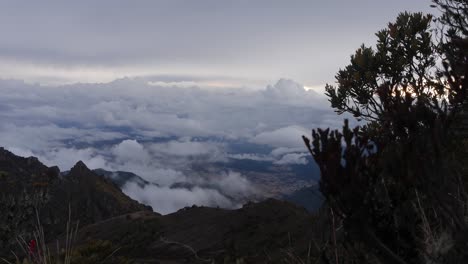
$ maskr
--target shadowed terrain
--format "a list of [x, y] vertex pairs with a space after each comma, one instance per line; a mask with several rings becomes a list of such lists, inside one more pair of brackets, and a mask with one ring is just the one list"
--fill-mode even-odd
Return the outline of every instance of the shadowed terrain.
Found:
[[289, 254], [306, 256], [313, 239], [319, 241], [323, 238], [313, 236], [324, 232], [316, 232], [322, 220], [302, 208], [287, 202], [271, 199], [258, 203], [249, 203], [236, 210], [192, 206], [164, 216], [152, 211], [150, 207], [138, 203], [127, 196], [119, 189], [118, 185], [88, 169], [84, 163], [79, 162], [65, 175], [61, 176], [57, 167], [48, 168], [33, 157], [27, 158], [18, 157], [4, 149], [0, 149], [0, 185], [4, 191], [1, 198], [2, 215], [0, 219], [1, 257], [12, 258], [11, 251], [21, 256], [15, 237], [21, 236], [26, 240], [31, 240], [36, 221], [35, 210], [36, 207], [50, 248], [54, 248], [57, 240], [63, 245], [65, 227], [68, 220], [68, 209], [70, 205], [72, 221], [79, 221], [79, 229], [75, 243], [75, 255], [82, 258], [96, 247], [102, 252], [109, 250], [116, 251], [109, 260], [113, 263], [124, 260], [139, 263], [191, 263], [211, 261], [220, 262], [242, 260], [250, 263], [267, 262], [287, 258]]

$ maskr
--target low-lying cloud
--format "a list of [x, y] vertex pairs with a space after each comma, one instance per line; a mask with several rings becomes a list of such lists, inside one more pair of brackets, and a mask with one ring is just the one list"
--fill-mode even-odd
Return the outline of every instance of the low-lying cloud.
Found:
[[262, 144], [270, 145], [276, 147], [291, 147], [291, 148], [303, 146], [303, 142], [300, 140], [302, 135], [306, 135], [310, 133], [308, 130], [303, 127], [299, 126], [286, 126], [288, 127], [283, 127], [272, 131], [268, 131], [260, 133], [254, 136], [251, 140], [251, 142]]
[[[0, 80], [0, 119], [0, 144], [21, 156], [38, 156], [46, 165], [57, 165], [63, 170], [67, 170], [79, 160], [83, 161], [91, 168], [102, 168], [114, 171], [131, 171], [154, 184], [143, 187], [129, 182], [123, 190], [133, 198], [151, 204], [156, 211], [167, 213], [192, 204], [234, 208], [259, 193], [247, 178], [235, 171], [220, 169], [212, 164], [244, 159], [269, 162], [278, 165], [307, 164], [306, 154], [300, 135], [310, 133], [310, 128], [341, 125], [341, 121], [329, 107], [325, 98], [311, 90], [307, 91], [299, 84], [289, 80], [282, 80], [264, 89], [198, 87], [189, 81], [145, 78], [126, 79], [100, 84], [77, 84], [48, 87], [11, 80]], [[252, 144], [265, 147], [267, 151], [232, 149], [235, 145]]]

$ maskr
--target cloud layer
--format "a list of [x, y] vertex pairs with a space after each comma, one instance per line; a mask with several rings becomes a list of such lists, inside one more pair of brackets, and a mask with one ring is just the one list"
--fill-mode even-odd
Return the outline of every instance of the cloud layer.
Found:
[[25, 156], [36, 155], [47, 165], [57, 165], [65, 171], [80, 159], [90, 167], [134, 172], [154, 184], [143, 188], [131, 183], [124, 188], [125, 192], [134, 198], [152, 205], [156, 211], [166, 213], [194, 204], [233, 208], [259, 193], [251, 181], [239, 173], [222, 167], [231, 160], [263, 161], [279, 166], [308, 164], [300, 135], [310, 133], [310, 128], [341, 125], [341, 121], [329, 107], [324, 97], [312, 91], [306, 91], [301, 85], [289, 80], [282, 80], [264, 89], [225, 88], [202, 87], [184, 83], [178, 86], [179, 80], [172, 81], [142, 78], [126, 79], [100, 84], [78, 84], [48, 87], [11, 80], [0, 80], [0, 119], [0, 144], [17, 154]]

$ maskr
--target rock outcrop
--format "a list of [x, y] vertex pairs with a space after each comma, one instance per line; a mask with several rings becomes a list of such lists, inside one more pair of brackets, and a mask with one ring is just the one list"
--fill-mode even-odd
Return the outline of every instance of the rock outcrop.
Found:
[[43, 227], [47, 237], [53, 237], [63, 232], [69, 219], [69, 211], [72, 223], [79, 221], [80, 227], [120, 215], [143, 210], [151, 211], [150, 207], [138, 203], [127, 196], [113, 183], [89, 170], [84, 163], [80, 161], [72, 168], [67, 176], [61, 177], [58, 167], [47, 167], [34, 157], [25, 158], [19, 157], [0, 147], [0, 254], [11, 254], [10, 249], [18, 247], [16, 239], [19, 235], [27, 240], [32, 238], [32, 232], [38, 223], [36, 215], [40, 215], [40, 222]]

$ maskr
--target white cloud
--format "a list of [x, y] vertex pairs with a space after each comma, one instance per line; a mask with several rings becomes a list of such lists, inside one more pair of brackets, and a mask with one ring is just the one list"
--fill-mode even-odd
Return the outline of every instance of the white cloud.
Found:
[[288, 126], [284, 127], [271, 131], [263, 132], [257, 135], [251, 139], [252, 142], [260, 144], [264, 144], [269, 145], [275, 147], [279, 147], [294, 148], [304, 146], [303, 140], [300, 136], [309, 134], [308, 130], [303, 127], [299, 126]]
[[[67, 140], [91, 144], [98, 141], [132, 138], [150, 139], [154, 137], [219, 137], [229, 139], [254, 138], [253, 141], [268, 144], [272, 136], [285, 134], [289, 141], [286, 145], [298, 145], [294, 132], [296, 126], [306, 134], [311, 133], [302, 128], [322, 126], [341, 126], [341, 121], [329, 107], [326, 100], [312, 91], [305, 91], [301, 85], [288, 80], [281, 80], [274, 85], [262, 90], [252, 90], [228, 88], [212, 89], [205, 89], [197, 87], [171, 87], [148, 85], [146, 79], [137, 78], [133, 79], [126, 78], [103, 84], [77, 84], [54, 87], [47, 87], [16, 81], [0, 80], [0, 105], [1, 109], [0, 116], [4, 122], [0, 126], [0, 134], [3, 144], [19, 147], [27, 147], [37, 150], [51, 145], [56, 146]], [[173, 146], [166, 146], [174, 151], [177, 146], [176, 141]], [[198, 148], [196, 143], [190, 143], [192, 148]]]
[[32, 151], [25, 149], [14, 147], [7, 147], [7, 150], [13, 153], [18, 156], [25, 157], [29, 157], [34, 156], [34, 153]]
[[152, 86], [163, 87], [176, 87], [174, 88], [181, 87], [188, 88], [197, 86], [197, 82], [191, 81], [182, 81], [172, 82], [156, 81], [154, 82], [149, 80], [148, 85]]
[[224, 208], [235, 208], [240, 206], [234, 203], [215, 189], [204, 189], [197, 187], [190, 190], [188, 189], [178, 188], [160, 187], [152, 185], [148, 185], [142, 188], [135, 183], [129, 183], [124, 186], [123, 191], [132, 198], [152, 206], [153, 210], [162, 214], [166, 214], [174, 212], [186, 206], [201, 205], [214, 207], [218, 206]]
[[151, 149], [156, 152], [159, 152], [165, 155], [182, 156], [196, 156], [201, 155], [206, 156], [219, 157], [224, 154], [222, 152], [223, 145], [219, 143], [203, 141], [203, 142], [198, 141], [193, 141], [189, 138], [185, 137], [178, 140], [171, 140], [167, 142], [161, 143], [156, 143], [151, 145]]
[[239, 173], [237, 172], [230, 171], [226, 173], [221, 173], [217, 178], [216, 185], [225, 193], [231, 197], [248, 197], [251, 195], [255, 194], [256, 190], [255, 189], [250, 182]]
[[274, 161], [274, 158], [270, 156], [265, 155], [261, 155], [249, 153], [242, 153], [240, 154], [229, 154], [228, 157], [233, 159], [244, 160], [265, 161]]
[[60, 168], [70, 169], [76, 162], [80, 160], [84, 162], [89, 168], [93, 169], [100, 168], [104, 168], [107, 166], [107, 162], [104, 157], [99, 154], [95, 149], [89, 148], [80, 149], [70, 148], [58, 148], [43, 152], [37, 155], [41, 162], [42, 162], [49, 166], [56, 165]]
[[291, 164], [299, 164], [304, 165], [308, 163], [308, 162], [306, 158], [309, 155], [306, 153], [290, 153], [285, 155], [279, 160], [274, 162], [274, 164], [282, 165]]
[[6, 147], [13, 147], [27, 149], [37, 151], [44, 151], [48, 149], [65, 146], [67, 142], [78, 142], [92, 144], [101, 141], [121, 139], [126, 136], [120, 132], [108, 131], [104, 131], [97, 128], [79, 127], [64, 127], [53, 124], [41, 124], [44, 120], [32, 118], [34, 119], [18, 120], [27, 123], [25, 124], [14, 124], [16, 120], [9, 120], [12, 122], [0, 124], [0, 132], [1, 144]]
[[304, 86], [293, 81], [288, 79], [280, 79], [276, 84], [267, 86], [263, 93], [267, 98], [281, 102], [285, 103], [308, 104], [312, 103], [317, 96], [318, 98], [318, 94], [312, 90], [306, 90]]
[[279, 157], [289, 153], [301, 153], [306, 152], [306, 150], [305, 145], [301, 145], [303, 146], [291, 148], [285, 147], [280, 147], [273, 150], [272, 150], [270, 154], [275, 157]]
[[111, 152], [115, 157], [118, 162], [140, 162], [145, 163], [150, 161], [150, 156], [147, 150], [140, 144], [135, 140], [124, 140], [119, 144], [112, 148]]
[[191, 188], [183, 188], [179, 187], [173, 188], [166, 186], [148, 185], [141, 187], [135, 183], [130, 182], [125, 185], [123, 190], [126, 194], [139, 201], [151, 205], [155, 211], [164, 214], [171, 213], [183, 207], [195, 205], [199, 205], [215, 207], [229, 208], [233, 209], [238, 208], [250, 197], [258, 192], [249, 181], [236, 172], [229, 171], [214, 175], [210, 180], [204, 179], [198, 179], [199, 183]]

